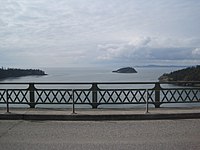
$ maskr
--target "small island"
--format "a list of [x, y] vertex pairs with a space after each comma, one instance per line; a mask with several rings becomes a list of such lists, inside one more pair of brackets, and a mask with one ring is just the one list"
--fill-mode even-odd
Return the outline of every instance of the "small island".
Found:
[[137, 73], [137, 72], [134, 68], [130, 67], [123, 67], [125, 68], [121, 68], [117, 70], [111, 72], [120, 73]]
[[2, 68], [4, 67], [0, 68], [0, 80], [2, 80], [8, 78], [15, 77], [30, 76], [36, 75], [39, 76], [43, 75], [47, 75], [44, 71], [37, 69], [25, 69], [9, 68]]
[[[190, 81], [194, 82], [196, 81], [200, 81], [200, 65], [198, 65], [194, 67], [190, 67], [183, 69], [179, 70], [166, 74], [168, 73], [163, 74], [160, 78], [159, 76], [159, 81], [162, 82], [178, 81]], [[188, 86], [194, 86], [194, 83], [190, 84], [187, 83]], [[180, 85], [187, 86], [185, 85], [187, 84], [183, 83], [178, 84]]]

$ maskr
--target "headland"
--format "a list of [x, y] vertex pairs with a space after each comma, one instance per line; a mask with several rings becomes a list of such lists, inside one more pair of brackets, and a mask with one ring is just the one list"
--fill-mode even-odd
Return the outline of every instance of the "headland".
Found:
[[44, 71], [37, 69], [26, 69], [10, 68], [2, 68], [4, 67], [0, 68], [0, 80], [4, 80], [4, 79], [16, 77], [29, 76], [34, 76], [32, 75], [36, 76], [34, 75], [38, 76], [47, 75]]

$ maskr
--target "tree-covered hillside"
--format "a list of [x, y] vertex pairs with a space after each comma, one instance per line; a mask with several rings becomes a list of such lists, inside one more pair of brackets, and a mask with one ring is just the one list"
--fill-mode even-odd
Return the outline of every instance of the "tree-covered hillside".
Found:
[[2, 67], [1, 69], [0, 67], [0, 79], [3, 79], [11, 77], [19, 77], [23, 76], [38, 75], [45, 75], [47, 74], [43, 71], [38, 69], [24, 69], [8, 68], [6, 69]]
[[190, 67], [176, 71], [172, 72], [168, 74], [163, 74], [159, 79], [159, 81], [200, 81], [200, 65], [198, 65], [194, 67]]

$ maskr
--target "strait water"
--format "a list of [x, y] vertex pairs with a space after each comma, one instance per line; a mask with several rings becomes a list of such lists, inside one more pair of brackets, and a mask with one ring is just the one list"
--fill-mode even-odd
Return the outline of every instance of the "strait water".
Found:
[[[2, 82], [26, 82], [24, 83], [33, 82], [48, 82], [59, 82], [57, 83], [64, 82], [154, 82], [158, 81], [158, 78], [164, 73], [168, 73], [182, 68], [177, 67], [151, 67], [153, 68], [147, 67], [137, 67], [139, 68], [135, 68], [137, 72], [138, 73], [113, 73], [112, 71], [117, 69], [119, 68], [40, 68], [45, 71], [48, 75], [44, 76], [30, 76], [15, 78], [9, 78], [5, 80], [1, 81]], [[144, 88], [153, 88], [154, 85], [107, 85], [106, 88], [135, 88], [139, 87]], [[77, 88], [77, 86], [74, 86], [71, 85], [67, 87], [70, 88]], [[16, 88], [21, 87], [23, 86], [21, 85], [15, 85]], [[169, 87], [174, 86], [172, 85], [163, 85]], [[64, 86], [55, 86], [58, 88]], [[105, 87], [105, 85], [101, 85], [101, 87]], [[82, 87], [87, 87], [85, 86], [81, 86]], [[80, 86], [79, 84], [78, 87], [80, 87]], [[67, 88], [66, 86], [63, 87]], [[12, 87], [13, 89], [13, 84]]]
[[164, 73], [168, 73], [182, 68], [177, 67], [151, 67], [153, 68], [147, 67], [139, 67], [134, 69], [138, 70], [137, 71], [137, 73], [126, 73], [128, 74], [122, 73], [113, 73], [112, 70], [115, 70], [119, 68], [40, 68], [43, 70], [49, 75], [45, 76], [31, 76], [15, 78], [10, 78], [0, 82], [132, 82], [147, 81], [151, 82], [152, 81], [158, 81], [158, 78]]

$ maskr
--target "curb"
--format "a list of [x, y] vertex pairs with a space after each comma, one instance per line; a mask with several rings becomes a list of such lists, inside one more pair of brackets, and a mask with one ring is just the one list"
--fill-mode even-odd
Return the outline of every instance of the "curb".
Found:
[[80, 115], [76, 114], [66, 115], [50, 115], [32, 114], [1, 114], [0, 116], [0, 120], [41, 120], [64, 121], [110, 121], [117, 120], [115, 121], [126, 120], [156, 120], [175, 119], [200, 119], [200, 113], [175, 113], [173, 114], [136, 114], [114, 115]]

